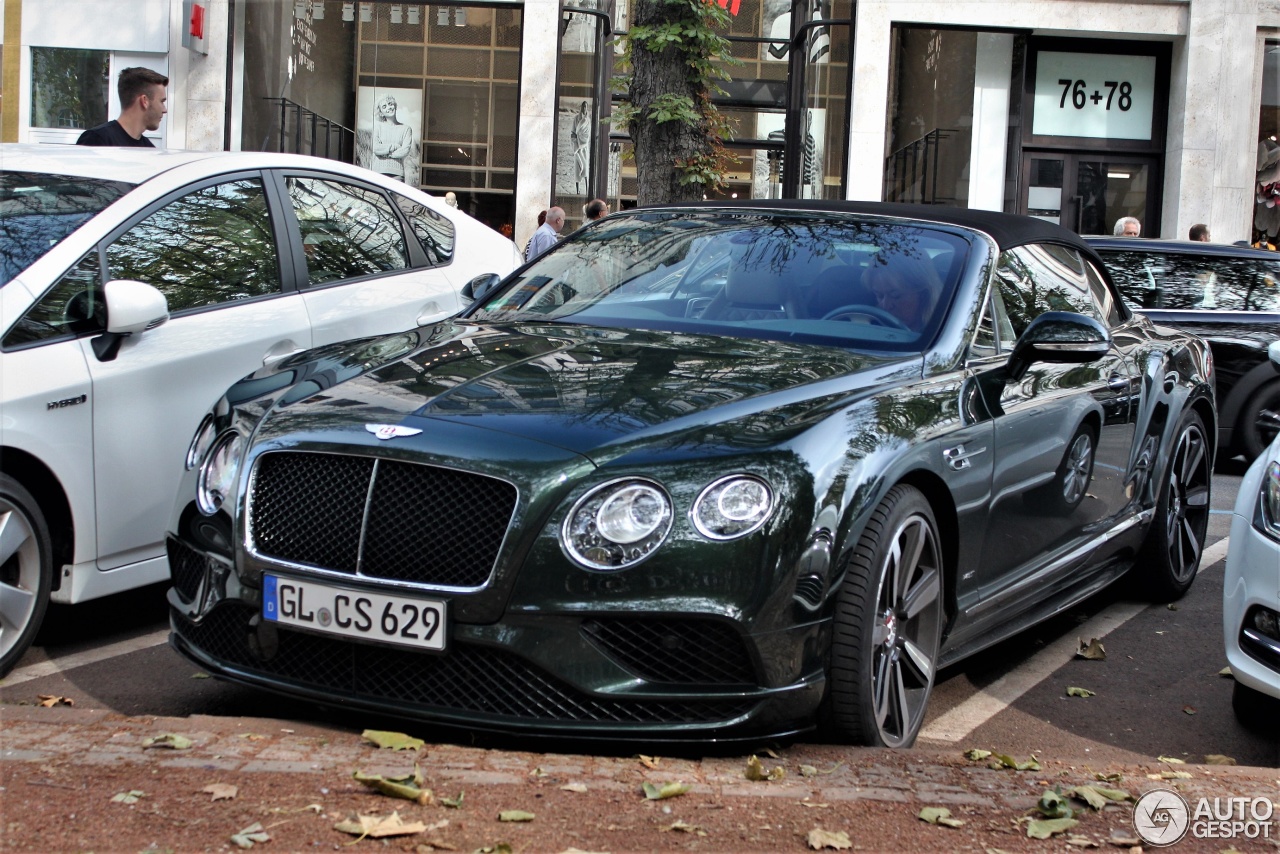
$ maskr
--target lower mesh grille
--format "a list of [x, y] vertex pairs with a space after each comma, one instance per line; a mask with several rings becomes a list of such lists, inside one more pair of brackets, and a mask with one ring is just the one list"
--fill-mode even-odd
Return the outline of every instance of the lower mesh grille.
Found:
[[208, 561], [203, 555], [179, 540], [168, 538], [167, 543], [168, 562], [173, 585], [185, 602], [193, 601], [199, 590], [200, 583], [204, 579]]
[[684, 684], [754, 684], [756, 680], [749, 656], [739, 633], [725, 623], [703, 620], [608, 619], [584, 621], [582, 632], [599, 648], [632, 672], [646, 680]]
[[199, 626], [176, 617], [174, 630], [193, 647], [225, 664], [347, 697], [392, 700], [429, 709], [472, 712], [536, 720], [643, 724], [727, 721], [745, 714], [754, 704], [749, 701], [614, 700], [597, 698], [576, 689], [521, 658], [503, 650], [457, 643], [443, 656], [356, 643], [299, 632], [279, 631], [278, 653], [268, 662], [255, 660], [246, 644], [254, 611], [225, 604], [211, 612]]

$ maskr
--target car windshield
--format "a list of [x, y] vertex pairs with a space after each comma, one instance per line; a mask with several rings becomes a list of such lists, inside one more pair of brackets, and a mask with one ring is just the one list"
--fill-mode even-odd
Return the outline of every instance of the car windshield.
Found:
[[132, 188], [132, 184], [90, 178], [16, 171], [0, 172], [0, 286], [5, 285], [88, 220]]
[[917, 350], [925, 347], [941, 324], [966, 260], [970, 244], [960, 232], [939, 226], [827, 213], [700, 210], [648, 211], [612, 217], [565, 240], [468, 313], [470, 318], [487, 322], [547, 322], [716, 334], [883, 350]]

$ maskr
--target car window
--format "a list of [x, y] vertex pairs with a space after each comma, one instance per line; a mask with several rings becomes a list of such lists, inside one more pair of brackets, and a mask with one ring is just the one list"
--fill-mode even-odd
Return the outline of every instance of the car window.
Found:
[[276, 247], [261, 178], [247, 178], [207, 186], [190, 193], [156, 211], [123, 234], [107, 248], [108, 275], [114, 279], [133, 279], [152, 284], [165, 295], [171, 313], [279, 293], [280, 283]]
[[1226, 311], [1280, 311], [1280, 261], [1218, 257], [1207, 255], [1125, 251], [1111, 251], [1102, 254], [1123, 296], [1136, 308], [1203, 309]]
[[451, 261], [455, 242], [455, 229], [453, 223], [442, 215], [404, 196], [393, 194], [398, 208], [407, 219], [415, 236], [424, 250], [430, 266], [439, 266], [447, 264]]
[[1107, 286], [1105, 280], [1092, 263], [1086, 261], [1084, 266], [1088, 285], [1096, 307], [1100, 315], [1106, 324], [1113, 327], [1122, 323], [1124, 318], [1111, 290]]
[[7, 349], [35, 342], [105, 331], [105, 304], [102, 297], [100, 266], [96, 248], [70, 270], [37, 302], [24, 315], [5, 336], [3, 346]]
[[1095, 301], [1085, 274], [1085, 266], [1078, 253], [1066, 247], [1048, 244], [1031, 244], [1013, 248], [1002, 253], [997, 270], [997, 280], [1012, 329], [1019, 337], [1033, 319], [1047, 311], [1075, 312], [1106, 322]]
[[59, 243], [82, 224], [132, 188], [132, 184], [89, 178], [16, 171], [0, 172], [0, 263], [0, 286], [7, 283]]
[[287, 179], [288, 190], [299, 225], [307, 266], [309, 284], [314, 285], [408, 268], [408, 257], [400, 222], [384, 196], [378, 192], [342, 182], [308, 177], [292, 176]]

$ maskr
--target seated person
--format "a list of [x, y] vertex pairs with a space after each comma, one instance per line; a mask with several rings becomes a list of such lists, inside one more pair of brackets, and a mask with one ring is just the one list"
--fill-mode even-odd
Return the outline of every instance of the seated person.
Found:
[[864, 275], [864, 283], [869, 286], [875, 298], [877, 306], [897, 318], [905, 328], [915, 332], [921, 332], [929, 321], [940, 297], [942, 288], [934, 267], [928, 263], [911, 257], [895, 257], [889, 266], [880, 265], [871, 267]]

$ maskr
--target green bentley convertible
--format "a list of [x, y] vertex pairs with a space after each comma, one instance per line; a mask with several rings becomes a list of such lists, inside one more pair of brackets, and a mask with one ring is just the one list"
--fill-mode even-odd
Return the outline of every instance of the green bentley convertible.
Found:
[[473, 281], [474, 304], [452, 320], [398, 335], [311, 350], [246, 378], [214, 405], [192, 440], [168, 536], [174, 647], [215, 676], [301, 699], [476, 730], [647, 741], [752, 739], [821, 728], [827, 737], [885, 746], [910, 746], [919, 731], [937, 671], [1076, 603], [1128, 572], [1152, 599], [1174, 600], [1192, 585], [1205, 539], [1216, 422], [1211, 357], [1200, 339], [1158, 327], [1126, 311], [1095, 252], [1073, 234], [1043, 221], [994, 213], [891, 205], [794, 201], [646, 208], [609, 216], [502, 280]]

